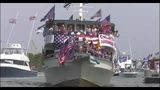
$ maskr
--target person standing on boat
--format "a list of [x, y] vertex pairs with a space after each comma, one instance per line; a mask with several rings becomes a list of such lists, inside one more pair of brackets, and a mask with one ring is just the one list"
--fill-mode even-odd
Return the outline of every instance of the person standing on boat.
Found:
[[60, 28], [59, 29], [61, 34], [66, 34], [64, 35], [68, 34], [67, 29], [66, 29], [64, 24], [60, 25]]
[[69, 26], [67, 30], [68, 32], [69, 37], [70, 36], [72, 32], [72, 26]]
[[86, 34], [86, 35], [90, 35], [91, 31], [90, 25], [87, 25]]
[[48, 22], [47, 20], [44, 26], [44, 29], [43, 36], [45, 36], [49, 34], [50, 34], [49, 28], [50, 29], [51, 28], [53, 24], [51, 23], [53, 23], [51, 18], [50, 20], [49, 18]]
[[97, 36], [97, 29], [95, 25], [93, 25], [92, 32], [93, 37], [94, 36]]
[[156, 70], [159, 75], [160, 66], [159, 68], [160, 64], [160, 63], [157, 63], [156, 66]]
[[102, 30], [101, 30], [103, 34], [111, 34], [111, 25], [109, 24], [102, 24], [101, 27]]

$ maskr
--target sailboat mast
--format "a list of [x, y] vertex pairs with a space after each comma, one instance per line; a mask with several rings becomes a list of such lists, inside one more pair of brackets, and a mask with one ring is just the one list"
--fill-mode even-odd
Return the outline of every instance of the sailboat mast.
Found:
[[[12, 33], [15, 26], [15, 23], [12, 23], [11, 31], [10, 32], [8, 38], [6, 42], [6, 48], [8, 46], [10, 38], [11, 38]], [[18, 18], [19, 14], [19, 13], [18, 11], [14, 19], [16, 20]]]
[[129, 47], [130, 55], [130, 59], [132, 59], [132, 52], [131, 45], [131, 41], [129, 39]]
[[[33, 31], [35, 23], [35, 20], [33, 20], [32, 27], [30, 32], [29, 39], [27, 46], [27, 52], [25, 53], [28, 53], [28, 51], [30, 43], [32, 36]], [[37, 17], [38, 13], [37, 14], [36, 12], [35, 17]]]

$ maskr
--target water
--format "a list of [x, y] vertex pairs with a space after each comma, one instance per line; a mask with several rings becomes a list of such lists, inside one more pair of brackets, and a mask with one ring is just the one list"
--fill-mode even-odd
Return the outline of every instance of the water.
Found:
[[[48, 85], [47, 86], [46, 81], [43, 73], [41, 72], [39, 72], [37, 77], [33, 77], [17, 78], [1, 78], [1, 87], [47, 87]], [[136, 78], [127, 78], [119, 76], [113, 76], [111, 80], [111, 83], [109, 87], [160, 87], [160, 84], [144, 84], [143, 81], [143, 74], [141, 71]]]

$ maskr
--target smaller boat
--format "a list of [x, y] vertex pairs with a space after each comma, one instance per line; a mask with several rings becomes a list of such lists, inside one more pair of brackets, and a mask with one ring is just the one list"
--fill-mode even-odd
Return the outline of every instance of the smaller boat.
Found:
[[123, 59], [119, 61], [121, 61], [120, 66], [121, 74], [120, 72], [121, 76], [128, 77], [137, 77], [138, 72], [136, 72], [131, 59], [129, 55], [123, 55], [123, 57], [122, 55], [120, 59]]
[[113, 76], [119, 76], [121, 72], [120, 69], [119, 61], [117, 59], [117, 63], [114, 63], [114, 71]]
[[138, 72], [136, 72], [134, 68], [133, 69], [132, 64], [125, 64], [126, 67], [125, 68], [123, 72], [121, 72], [122, 75], [126, 77], [137, 77]]
[[121, 72], [119, 68], [116, 68], [115, 67], [113, 76], [119, 76]]
[[160, 75], [159, 71], [160, 67], [159, 69], [160, 63], [160, 59], [158, 58], [160, 57], [151, 59], [147, 62], [148, 68], [144, 70], [144, 83], [160, 83]]
[[29, 63], [30, 61], [25, 52], [25, 49], [22, 49], [21, 44], [16, 43], [14, 44], [10, 44], [12, 45], [7, 48], [2, 48], [1, 51], [2, 49], [0, 56], [0, 77], [33, 77], [37, 76], [37, 71], [31, 70]]

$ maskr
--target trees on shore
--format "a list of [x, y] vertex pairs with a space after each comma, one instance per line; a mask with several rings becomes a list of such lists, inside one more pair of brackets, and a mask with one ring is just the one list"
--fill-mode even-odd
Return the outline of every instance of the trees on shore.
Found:
[[43, 59], [44, 61], [43, 56], [41, 53], [36, 54], [30, 53], [28, 53], [28, 56], [30, 60], [30, 64], [31, 68], [37, 70], [38, 71], [42, 71], [43, 69], [42, 70], [43, 64]]

